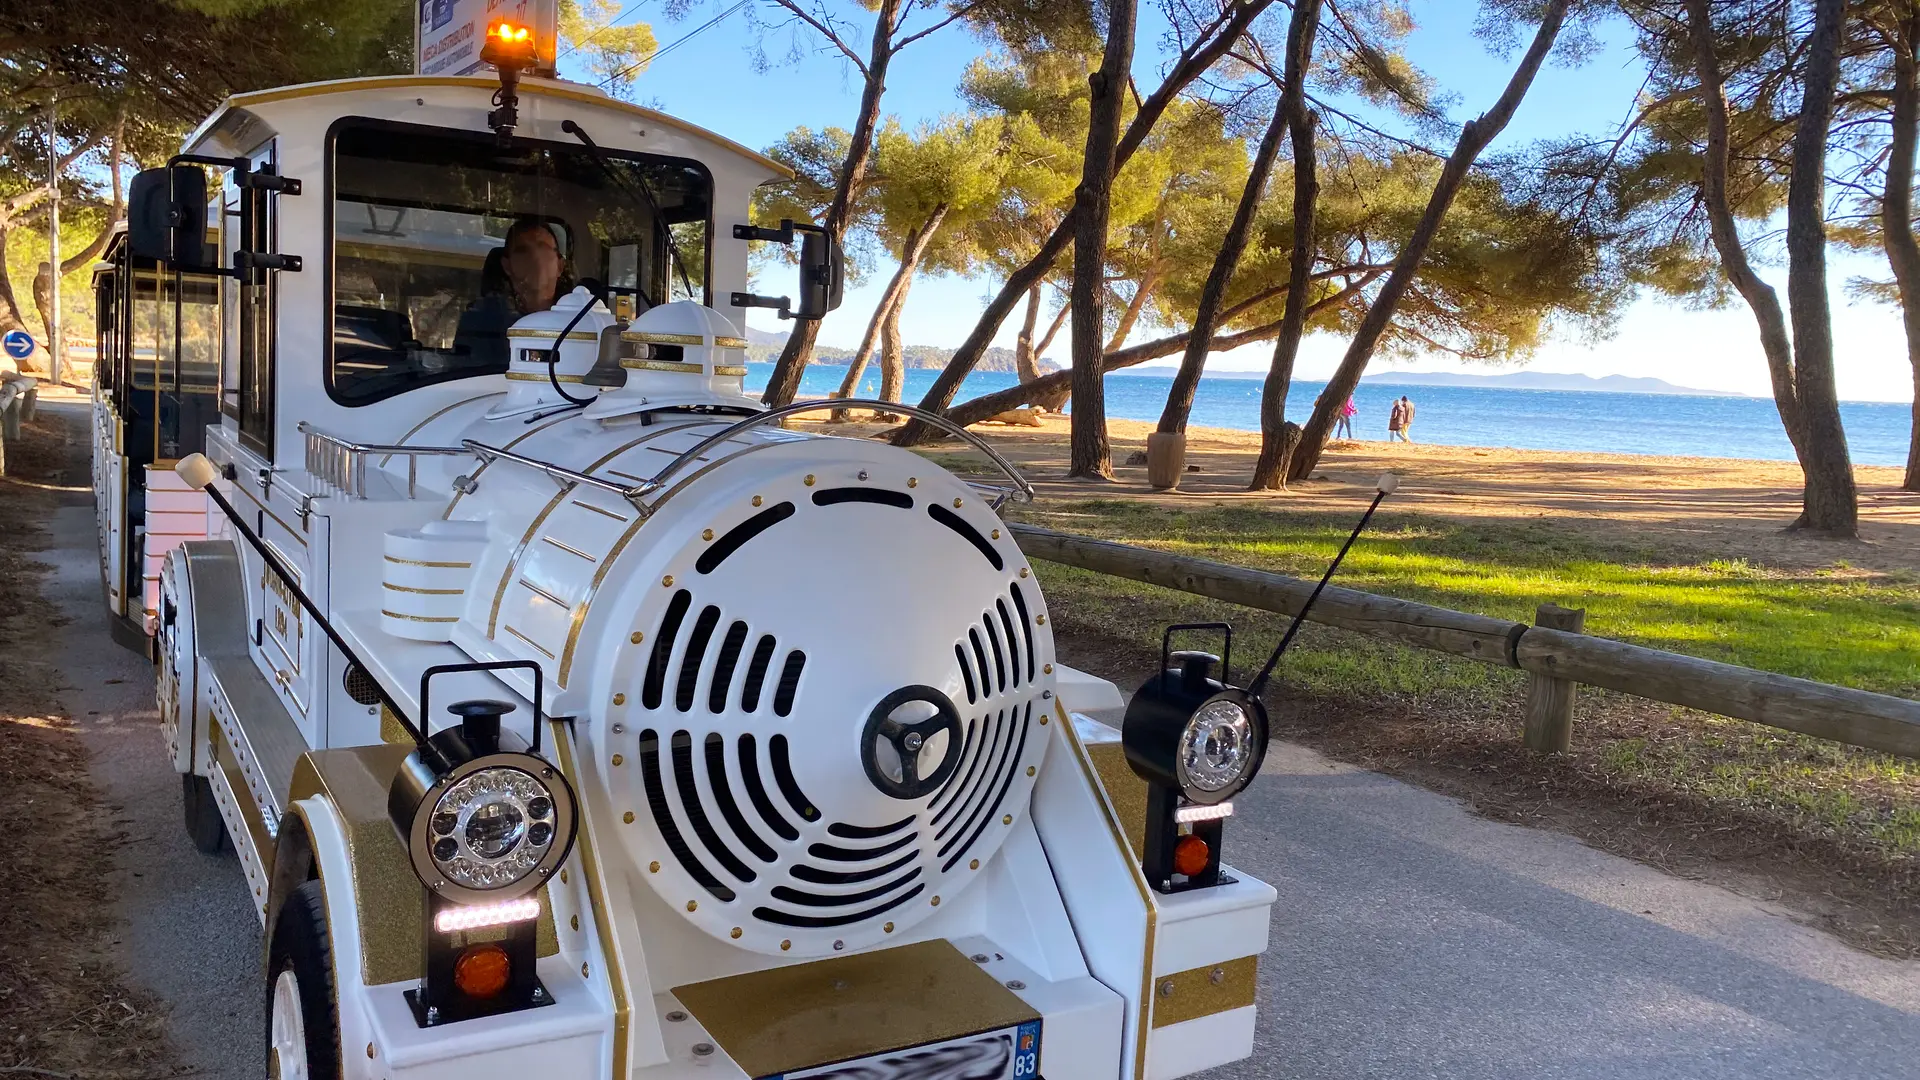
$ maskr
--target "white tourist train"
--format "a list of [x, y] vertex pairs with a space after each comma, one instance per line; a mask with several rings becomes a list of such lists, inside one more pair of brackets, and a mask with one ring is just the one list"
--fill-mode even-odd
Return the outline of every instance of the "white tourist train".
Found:
[[[1221, 822], [1265, 753], [1265, 715], [1200, 653], [1166, 658], [1118, 732], [1081, 714], [1122, 713], [1116, 687], [1058, 665], [1043, 593], [995, 511], [1031, 489], [997, 454], [1005, 481], [974, 484], [886, 443], [801, 433], [745, 392], [744, 307], [815, 319], [838, 301], [839, 253], [807, 226], [752, 228], [749, 197], [784, 167], [726, 139], [589, 88], [523, 74], [505, 26], [498, 76], [360, 78], [234, 96], [193, 133], [178, 158], [136, 182], [131, 219], [100, 268], [94, 470], [106, 596], [119, 636], [154, 656], [161, 714], [193, 841], [208, 853], [233, 847], [264, 928], [267, 1069], [278, 1077], [870, 1077], [1170, 1080], [1253, 1052], [1256, 957], [1265, 950], [1273, 889], [1220, 863]], [[748, 294], [749, 245], [802, 239], [797, 300]]]

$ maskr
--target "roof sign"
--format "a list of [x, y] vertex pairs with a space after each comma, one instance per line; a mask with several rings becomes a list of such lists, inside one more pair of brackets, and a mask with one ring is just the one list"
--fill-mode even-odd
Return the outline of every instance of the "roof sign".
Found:
[[551, 74], [555, 63], [559, 0], [417, 0], [416, 73], [423, 75], [467, 75], [486, 69], [480, 54], [490, 25], [503, 21], [532, 28], [536, 41], [536, 62], [529, 74]]

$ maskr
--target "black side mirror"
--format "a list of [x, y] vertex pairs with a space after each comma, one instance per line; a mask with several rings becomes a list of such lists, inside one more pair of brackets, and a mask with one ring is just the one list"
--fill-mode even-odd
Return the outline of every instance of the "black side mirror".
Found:
[[800, 303], [792, 318], [818, 320], [841, 304], [844, 290], [844, 251], [839, 243], [831, 241], [823, 231], [808, 231], [803, 235], [800, 263]]
[[145, 170], [135, 175], [130, 186], [127, 224], [129, 249], [134, 256], [158, 260], [180, 268], [195, 269], [212, 266], [205, 237], [208, 208], [206, 172], [196, 166], [178, 165], [170, 167]]

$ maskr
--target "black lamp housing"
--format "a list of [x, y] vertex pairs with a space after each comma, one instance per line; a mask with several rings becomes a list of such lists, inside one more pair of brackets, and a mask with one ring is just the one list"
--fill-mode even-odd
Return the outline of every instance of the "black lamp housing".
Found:
[[[1175, 871], [1175, 851], [1183, 831], [1177, 815], [1181, 808], [1217, 805], [1237, 794], [1258, 773], [1266, 751], [1269, 728], [1264, 708], [1256, 697], [1230, 684], [1231, 629], [1226, 623], [1171, 625], [1164, 636], [1160, 671], [1146, 681], [1132, 697], [1122, 723], [1122, 745], [1131, 769], [1148, 783], [1142, 864], [1149, 883], [1160, 892], [1176, 892], [1224, 883], [1220, 869], [1222, 819], [1217, 817], [1190, 823], [1188, 830], [1207, 844], [1208, 862], [1201, 872], [1186, 876]], [[1221, 700], [1229, 701], [1247, 713], [1253, 728], [1252, 762], [1240, 782], [1215, 793], [1184, 789], [1179, 774], [1180, 740], [1190, 721], [1204, 707]], [[1176, 631], [1219, 630], [1225, 640], [1221, 655], [1198, 651], [1171, 651], [1171, 640]]]

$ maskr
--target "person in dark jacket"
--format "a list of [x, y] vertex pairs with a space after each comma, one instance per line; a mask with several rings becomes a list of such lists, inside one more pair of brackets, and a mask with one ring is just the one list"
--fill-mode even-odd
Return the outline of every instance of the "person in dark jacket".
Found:
[[548, 309], [572, 287], [571, 275], [557, 236], [548, 223], [536, 217], [526, 216], [517, 219], [509, 228], [501, 246], [488, 253], [481, 273], [481, 295], [461, 317], [456, 339], [476, 361], [505, 370], [508, 357], [506, 332], [521, 316]]

